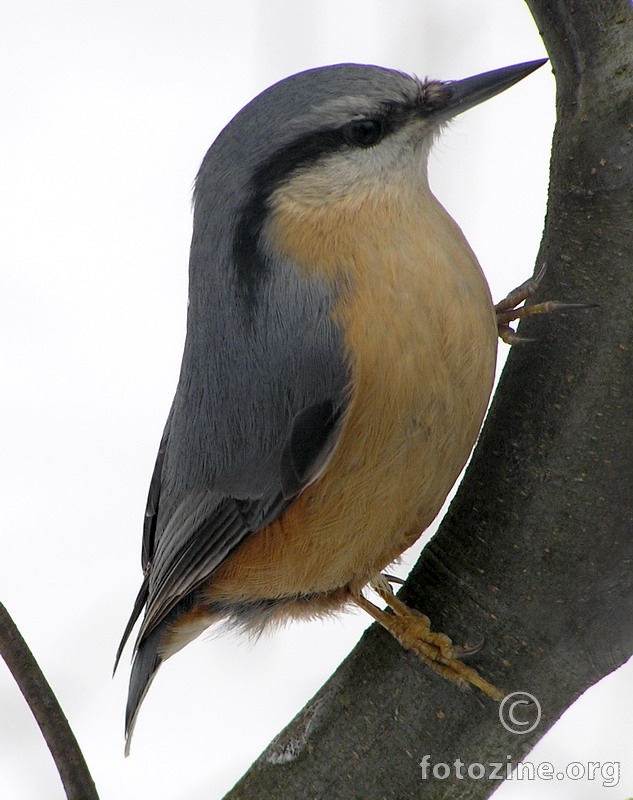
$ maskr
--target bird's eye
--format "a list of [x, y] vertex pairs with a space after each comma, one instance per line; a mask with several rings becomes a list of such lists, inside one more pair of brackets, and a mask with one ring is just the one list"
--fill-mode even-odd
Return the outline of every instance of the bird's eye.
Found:
[[382, 120], [376, 119], [363, 119], [351, 122], [346, 128], [345, 135], [348, 142], [352, 145], [365, 148], [375, 145], [385, 135], [385, 125]]

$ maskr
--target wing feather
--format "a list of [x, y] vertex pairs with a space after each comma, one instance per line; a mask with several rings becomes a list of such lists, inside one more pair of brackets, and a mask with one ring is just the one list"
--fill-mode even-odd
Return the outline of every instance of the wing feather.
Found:
[[203, 319], [192, 296], [188, 321], [188, 333], [179, 385], [162, 438], [148, 496], [143, 539], [142, 557], [145, 579], [124, 634], [118, 656], [145, 604], [145, 614], [136, 643], [137, 648], [202, 583], [210, 578], [222, 561], [252, 533], [272, 522], [325, 469], [338, 440], [339, 424], [347, 399], [348, 369], [341, 336], [330, 316], [334, 298], [331, 286], [301, 279], [292, 265], [279, 262], [267, 273], [269, 282], [255, 316], [238, 301], [217, 303], [231, 293], [227, 290], [201, 300], [201, 308], [208, 309]]

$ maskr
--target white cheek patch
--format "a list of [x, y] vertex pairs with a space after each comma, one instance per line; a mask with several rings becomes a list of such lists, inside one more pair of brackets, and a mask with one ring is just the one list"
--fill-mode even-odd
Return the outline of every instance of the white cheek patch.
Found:
[[389, 191], [389, 187], [394, 185], [411, 184], [428, 189], [427, 174], [428, 155], [435, 135], [433, 128], [420, 120], [410, 124], [401, 130], [388, 135], [376, 145], [366, 148], [350, 146], [337, 152], [324, 155], [322, 159], [304, 168], [297, 169], [271, 196], [271, 203], [274, 207], [281, 200], [309, 206], [322, 205], [334, 200], [349, 199], [355, 195], [361, 198], [368, 192], [379, 190]]

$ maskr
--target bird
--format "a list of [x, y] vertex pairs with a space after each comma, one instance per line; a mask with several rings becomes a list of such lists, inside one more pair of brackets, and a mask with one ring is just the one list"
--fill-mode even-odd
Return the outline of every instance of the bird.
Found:
[[[461, 660], [468, 651], [432, 629], [428, 617], [397, 599], [385, 569], [422, 535], [438, 513], [475, 445], [493, 386], [498, 335], [511, 344], [518, 338], [508, 322], [552, 307], [519, 305], [534, 294], [541, 278], [530, 279], [495, 307], [484, 273], [461, 230], [431, 192], [427, 175], [428, 154], [439, 133], [454, 117], [514, 85], [547, 61], [540, 59], [453, 81], [424, 79], [383, 67], [349, 63], [310, 69], [281, 80], [250, 101], [221, 132], [204, 158], [194, 183], [186, 339], [180, 375], [150, 483], [142, 540], [143, 580], [117, 654], [115, 667], [139, 617], [143, 614], [134, 650], [126, 712], [126, 756], [141, 703], [161, 663], [217, 622], [253, 635], [291, 619], [310, 619], [358, 605], [438, 673], [462, 686], [472, 684], [497, 701], [504, 694]], [[391, 610], [381, 609], [364, 595], [371, 586]]]

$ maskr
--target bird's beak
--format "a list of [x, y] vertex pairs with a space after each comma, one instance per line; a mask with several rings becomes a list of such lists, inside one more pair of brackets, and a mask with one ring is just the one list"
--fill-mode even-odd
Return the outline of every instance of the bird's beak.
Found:
[[543, 65], [549, 59], [540, 59], [534, 61], [518, 64], [487, 72], [458, 81], [452, 81], [440, 84], [437, 88], [437, 94], [433, 93], [429, 98], [432, 114], [445, 120], [455, 116], [494, 96], [510, 87]]

